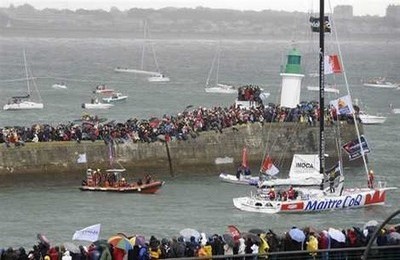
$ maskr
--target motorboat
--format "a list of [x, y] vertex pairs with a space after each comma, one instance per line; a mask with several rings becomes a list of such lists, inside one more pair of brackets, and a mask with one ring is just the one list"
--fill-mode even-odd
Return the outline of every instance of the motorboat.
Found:
[[96, 85], [95, 91], [94, 89], [93, 93], [100, 94], [110, 94], [114, 92], [114, 89], [108, 88], [106, 85], [102, 84], [97, 86]]
[[219, 178], [221, 181], [234, 184], [238, 184], [251, 185], [255, 186], [258, 185], [259, 179], [259, 177], [258, 176], [244, 175], [242, 173], [238, 179], [236, 175], [234, 175], [226, 173], [220, 173]]
[[364, 83], [363, 82], [363, 86], [368, 87], [380, 88], [391, 89], [395, 89], [399, 87], [399, 85], [398, 84], [387, 81], [386, 80], [384, 77], [378, 77], [380, 78], [375, 78], [371, 79]]
[[99, 98], [92, 98], [91, 102], [89, 103], [84, 103], [82, 104], [82, 108], [87, 109], [108, 109], [114, 106], [113, 104], [106, 103], [102, 103], [97, 99]]
[[67, 88], [66, 84], [61, 82], [62, 83], [56, 83], [52, 85], [52, 88], [59, 89], [67, 89]]
[[102, 98], [103, 101], [108, 103], [120, 101], [126, 100], [128, 97], [127, 95], [123, 95], [123, 94], [119, 92], [116, 92], [111, 95], [112, 96]]
[[361, 112], [360, 111], [359, 116], [358, 114], [361, 124], [367, 125], [371, 125], [382, 124], [386, 121], [387, 118], [384, 116], [372, 115]]
[[235, 175], [226, 173], [220, 173], [219, 178], [221, 181], [230, 183], [235, 184], [256, 185], [258, 184], [259, 178], [258, 176], [252, 176], [248, 164], [248, 151], [246, 147], [245, 146], [242, 150], [242, 161], [240, 165], [236, 170], [236, 174]]
[[[148, 176], [144, 182], [140, 181], [134, 182], [127, 182], [123, 176], [122, 178], [122, 173], [126, 171], [125, 169], [107, 169], [104, 174], [99, 170], [87, 169], [86, 174], [86, 180], [84, 180], [80, 188], [81, 191], [104, 192], [132, 193], [154, 194], [164, 185], [163, 181], [153, 180], [150, 178]], [[108, 179], [113, 181], [105, 181], [102, 184], [102, 179], [105, 175]]]

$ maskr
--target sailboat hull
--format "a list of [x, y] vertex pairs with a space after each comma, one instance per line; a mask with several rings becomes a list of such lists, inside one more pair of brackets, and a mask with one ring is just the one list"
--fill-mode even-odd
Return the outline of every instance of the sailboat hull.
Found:
[[258, 184], [259, 178], [258, 176], [251, 176], [240, 175], [240, 176], [239, 180], [235, 175], [225, 173], [221, 173], [219, 176], [219, 179], [224, 182], [236, 184], [250, 185], [254, 185], [254, 186]]
[[30, 101], [20, 101], [22, 102], [7, 104], [3, 106], [3, 110], [23, 110], [38, 109], [42, 109], [44, 108], [44, 104]]
[[286, 213], [309, 213], [342, 209], [348, 209], [365, 207], [375, 205], [382, 205], [385, 203], [386, 193], [387, 190], [396, 189], [394, 188], [387, 188], [369, 189], [349, 189], [343, 191], [342, 195], [330, 195], [323, 191], [317, 192], [314, 194], [303, 194], [306, 196], [291, 200], [282, 201], [280, 200], [269, 200], [266, 195], [259, 195], [235, 198], [233, 200], [234, 206], [239, 209], [245, 211], [269, 214]]

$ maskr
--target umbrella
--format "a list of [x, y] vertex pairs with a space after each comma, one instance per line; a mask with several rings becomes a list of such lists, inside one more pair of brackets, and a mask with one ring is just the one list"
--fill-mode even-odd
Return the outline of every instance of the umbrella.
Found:
[[303, 231], [301, 229], [297, 228], [292, 228], [289, 232], [289, 234], [290, 238], [298, 242], [303, 242], [305, 239], [305, 235]]
[[140, 235], [138, 235], [133, 237], [129, 240], [131, 244], [131, 245], [136, 246], [144, 246], [145, 244], [145, 237]]
[[37, 234], [37, 238], [40, 242], [49, 247], [50, 247], [50, 243], [48, 239], [42, 234]]
[[222, 237], [223, 237], [224, 242], [232, 248], [234, 247], [236, 243], [231, 234], [224, 233]]
[[398, 244], [398, 243], [400, 240], [400, 233], [396, 232], [390, 232], [388, 235], [388, 242], [391, 244]]
[[197, 230], [190, 228], [184, 228], [186, 229], [182, 229], [179, 233], [180, 235], [184, 237], [185, 241], [190, 241], [190, 237], [194, 236], [196, 240], [199, 240], [200, 236], [201, 236], [199, 232]]
[[378, 222], [375, 220], [371, 220], [369, 221], [364, 224], [364, 228], [362, 229], [367, 229], [369, 227], [376, 227], [378, 226]]
[[260, 243], [261, 241], [260, 237], [256, 234], [252, 233], [243, 233], [242, 232], [241, 237], [246, 240], [250, 239], [253, 243]]
[[253, 228], [255, 229], [251, 229], [247, 232], [249, 233], [258, 234], [263, 234], [267, 233], [266, 230], [265, 230], [258, 228]]
[[329, 228], [328, 231], [328, 233], [330, 237], [338, 242], [343, 242], [343, 244], [346, 240], [346, 238], [344, 234], [339, 230], [333, 228]]
[[113, 236], [108, 239], [108, 243], [112, 245], [116, 248], [119, 248], [123, 250], [128, 251], [133, 248], [132, 244], [131, 244], [130, 240], [129, 240], [123, 236], [119, 235], [115, 235], [117, 236]]
[[72, 253], [76, 253], [76, 254], [80, 253], [80, 248], [76, 245], [70, 242], [64, 242], [63, 245], [66, 250]]

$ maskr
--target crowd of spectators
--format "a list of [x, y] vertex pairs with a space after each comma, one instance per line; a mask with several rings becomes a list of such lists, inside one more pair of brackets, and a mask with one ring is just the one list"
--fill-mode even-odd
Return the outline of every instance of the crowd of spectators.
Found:
[[[106, 142], [112, 139], [122, 143], [127, 142], [153, 142], [161, 140], [186, 140], [189, 138], [196, 138], [201, 132], [208, 131], [222, 132], [224, 129], [238, 125], [253, 123], [284, 122], [298, 122], [315, 126], [319, 116], [318, 102], [303, 102], [295, 108], [285, 108], [271, 103], [267, 105], [259, 104], [259, 105], [246, 108], [237, 107], [233, 105], [229, 107], [214, 107], [210, 108], [202, 107], [187, 109], [176, 115], [165, 115], [160, 118], [141, 119], [132, 118], [122, 123], [111, 121], [102, 122], [97, 116], [84, 115], [81, 120], [56, 125], [42, 124], [35, 124], [30, 127], [4, 127], [0, 129], [0, 143], [4, 143], [8, 147], [12, 145], [18, 146], [30, 142], [71, 141], [91, 140], [92, 141], [102, 140]], [[240, 99], [249, 100], [257, 99], [260, 89], [253, 86], [247, 86], [239, 91]]]
[[[54, 246], [44, 235], [38, 234], [38, 244], [28, 251], [22, 247], [14, 250], [11, 246], [7, 249], [0, 249], [0, 260], [11, 260], [15, 259], [22, 260], [152, 260], [172, 258], [180, 258], [199, 257], [203, 259], [211, 259], [216, 256], [225, 259], [255, 260], [260, 259], [278, 259], [278, 256], [285, 259], [361, 259], [364, 249], [357, 250], [357, 248], [365, 247], [378, 227], [378, 223], [366, 222], [373, 225], [366, 225], [362, 228], [354, 227], [341, 230], [330, 228], [326, 230], [318, 230], [312, 227], [301, 228], [293, 227], [283, 234], [278, 235], [271, 230], [253, 229], [246, 232], [228, 232], [222, 235], [215, 234], [210, 236], [196, 231], [192, 234], [174, 236], [170, 239], [164, 238], [160, 240], [152, 235], [148, 241], [143, 235], [130, 236], [120, 233], [109, 238], [95, 241], [88, 246], [77, 246], [73, 243], [69, 242]], [[383, 248], [373, 251], [374, 259], [397, 259], [400, 254], [400, 226], [391, 226], [381, 229], [378, 233], [374, 245]], [[352, 251], [344, 251], [345, 248], [352, 248]], [[384, 246], [395, 246], [388, 249]]]

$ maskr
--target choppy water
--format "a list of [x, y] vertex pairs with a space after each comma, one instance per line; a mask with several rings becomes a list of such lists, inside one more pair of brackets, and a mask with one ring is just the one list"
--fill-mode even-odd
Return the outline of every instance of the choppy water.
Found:
[[[335, 211], [309, 215], [265, 215], [242, 212], [233, 207], [232, 198], [250, 193], [251, 187], [219, 183], [217, 173], [206, 173], [196, 172], [191, 178], [183, 175], [174, 177], [164, 176], [166, 184], [157, 195], [88, 193], [80, 192], [77, 188], [84, 173], [74, 173], [57, 177], [51, 176], [0, 176], [0, 246], [33, 246], [37, 232], [42, 232], [54, 243], [70, 241], [75, 230], [97, 223], [102, 223], [101, 237], [106, 238], [116, 232], [170, 237], [186, 227], [192, 227], [207, 233], [224, 233], [228, 224], [236, 224], [241, 231], [254, 227], [271, 228], [281, 233], [294, 225], [300, 226], [313, 225], [318, 228], [359, 226], [371, 219], [382, 220], [398, 208], [400, 190], [390, 192], [385, 206], [354, 210]], [[160, 65], [172, 81], [165, 83], [148, 83], [144, 78], [128, 74], [119, 74], [112, 72], [115, 66], [139, 66], [142, 41], [103, 39], [0, 38], [0, 100], [3, 105], [9, 96], [22, 93], [25, 88], [25, 82], [5, 81], [24, 77], [22, 49], [26, 48], [27, 58], [37, 82], [46, 109], [40, 111], [0, 111], [0, 126], [15, 125], [30, 125], [37, 122], [54, 124], [79, 118], [83, 112], [80, 105], [90, 99], [92, 91], [97, 84], [104, 83], [129, 95], [128, 100], [107, 111], [98, 112], [98, 116], [124, 121], [131, 117], [146, 118], [181, 112], [187, 105], [202, 106], [227, 106], [233, 103], [234, 95], [213, 95], [205, 93], [203, 89], [217, 44], [213, 41], [203, 40], [159, 40], [154, 43]], [[341, 45], [353, 98], [358, 98], [363, 108], [372, 113], [382, 113], [388, 116], [386, 123], [380, 126], [366, 126], [365, 130], [371, 149], [370, 163], [378, 175], [386, 178], [391, 184], [400, 186], [398, 171], [399, 137], [399, 116], [389, 114], [388, 104], [400, 107], [400, 90], [379, 90], [362, 87], [361, 80], [366, 77], [383, 75], [400, 82], [398, 74], [400, 57], [399, 42], [383, 41], [374, 43], [356, 42], [346, 42]], [[289, 44], [285, 42], [263, 41], [223, 41], [219, 80], [227, 83], [260, 85], [271, 93], [270, 100], [276, 103], [279, 99], [280, 80], [279, 71]], [[350, 169], [349, 183], [357, 183], [365, 178], [359, 169]], [[53, 89], [50, 85], [62, 80], [68, 84], [68, 90]], [[307, 93], [305, 89], [302, 94], [305, 100], [316, 99], [316, 93]], [[307, 51], [306, 43], [298, 43], [299, 50]]]

